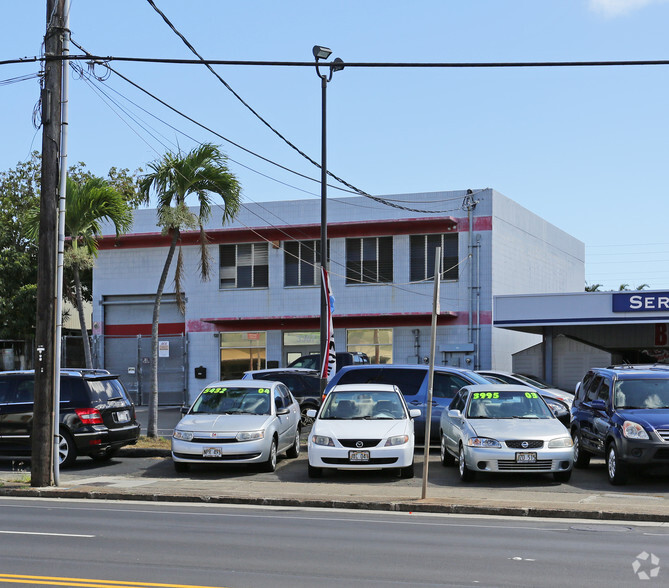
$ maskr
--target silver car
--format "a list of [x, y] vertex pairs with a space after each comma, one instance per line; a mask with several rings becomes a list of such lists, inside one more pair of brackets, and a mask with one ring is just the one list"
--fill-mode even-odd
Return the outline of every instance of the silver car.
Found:
[[214, 382], [206, 386], [174, 430], [171, 445], [173, 462], [176, 472], [186, 471], [190, 464], [199, 463], [242, 464], [259, 464], [264, 471], [272, 472], [276, 469], [277, 454], [285, 451], [288, 457], [297, 458], [300, 452], [300, 407], [284, 383], [259, 380], [230, 380]]
[[541, 472], [552, 473], [557, 482], [567, 482], [570, 478], [573, 465], [573, 442], [567, 429], [553, 414], [540, 394], [523, 386], [490, 384], [463, 387], [455, 396], [448, 410], [443, 412], [440, 420], [441, 460], [444, 466], [452, 465], [458, 459], [460, 478], [464, 481], [473, 480], [477, 472]]

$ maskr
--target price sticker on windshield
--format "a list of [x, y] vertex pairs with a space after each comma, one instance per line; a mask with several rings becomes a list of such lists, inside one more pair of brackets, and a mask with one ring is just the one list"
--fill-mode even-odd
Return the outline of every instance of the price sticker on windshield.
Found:
[[539, 397], [537, 393], [535, 392], [526, 392], [525, 395], [526, 398], [537, 398]]
[[499, 393], [497, 392], [474, 392], [472, 396], [473, 400], [484, 399], [498, 399], [499, 397]]

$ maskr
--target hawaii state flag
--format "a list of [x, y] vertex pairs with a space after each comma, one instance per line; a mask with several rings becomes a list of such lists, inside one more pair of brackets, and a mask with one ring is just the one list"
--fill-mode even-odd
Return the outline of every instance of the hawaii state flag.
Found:
[[336, 359], [334, 335], [333, 322], [332, 316], [334, 311], [334, 297], [331, 290], [328, 274], [324, 267], [321, 267], [321, 275], [323, 287], [321, 292], [326, 296], [327, 316], [327, 339], [328, 343], [327, 347], [328, 351], [322, 361], [320, 376], [321, 379], [331, 379], [336, 370]]

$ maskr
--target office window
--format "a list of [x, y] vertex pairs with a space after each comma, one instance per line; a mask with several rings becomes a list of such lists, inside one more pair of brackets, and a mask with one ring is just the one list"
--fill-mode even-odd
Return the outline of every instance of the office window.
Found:
[[311, 286], [320, 284], [320, 241], [314, 240], [312, 241], [287, 241], [283, 243], [284, 253], [284, 286]]
[[392, 363], [393, 353], [393, 329], [381, 328], [383, 329], [351, 329], [347, 330], [347, 345], [346, 350], [350, 352], [365, 352], [369, 358], [371, 364], [388, 364]]
[[459, 259], [458, 250], [458, 234], [438, 234], [436, 235], [411, 235], [410, 240], [410, 281], [414, 282], [434, 279], [435, 251], [437, 247], [442, 247], [442, 280], [457, 280]]
[[393, 237], [372, 237], [370, 238], [354, 238], [346, 239], [346, 284], [375, 283], [388, 283], [393, 281]]
[[252, 243], [250, 244], [226, 245], [219, 246], [220, 264], [220, 289], [243, 288], [268, 288], [268, 243]]
[[220, 348], [220, 376], [222, 380], [229, 379], [237, 379], [242, 377], [245, 371], [250, 370], [266, 369], [266, 332], [223, 332], [219, 334]]

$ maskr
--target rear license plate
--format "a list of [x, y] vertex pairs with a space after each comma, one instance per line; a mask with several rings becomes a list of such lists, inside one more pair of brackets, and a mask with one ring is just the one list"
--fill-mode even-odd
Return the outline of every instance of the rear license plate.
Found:
[[130, 421], [130, 415], [129, 411], [125, 410], [124, 411], [120, 411], [115, 413], [115, 419], [117, 423], [125, 423]]
[[204, 448], [203, 449], [203, 457], [221, 457], [222, 453], [221, 448], [217, 447], [206, 447]]
[[536, 463], [537, 459], [537, 455], [536, 452], [516, 452], [516, 463]]
[[370, 451], [349, 451], [349, 461], [354, 462], [368, 462], [370, 458]]

